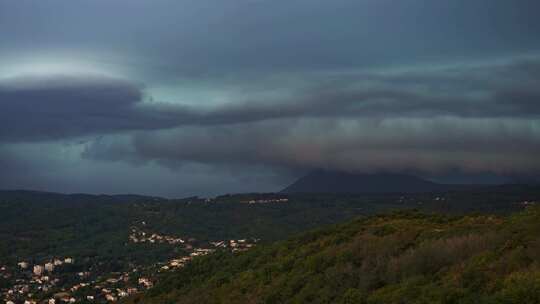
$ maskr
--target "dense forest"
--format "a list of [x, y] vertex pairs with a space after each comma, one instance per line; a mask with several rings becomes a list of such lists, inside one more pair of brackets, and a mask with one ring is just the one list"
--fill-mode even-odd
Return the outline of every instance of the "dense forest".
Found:
[[457, 216], [443, 215], [428, 215], [414, 211], [399, 211], [388, 215], [372, 216], [347, 223], [306, 233], [288, 240], [262, 246], [238, 255], [223, 252], [196, 259], [182, 270], [166, 275], [158, 285], [145, 294], [130, 298], [125, 303], [165, 304], [170, 303], [396, 303], [540, 303], [540, 207], [536, 206], [510, 216], [476, 215]]

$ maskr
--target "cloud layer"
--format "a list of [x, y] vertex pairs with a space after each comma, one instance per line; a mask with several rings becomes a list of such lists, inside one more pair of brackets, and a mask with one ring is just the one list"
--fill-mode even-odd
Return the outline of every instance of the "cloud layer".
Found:
[[83, 135], [105, 133], [117, 130], [128, 130], [136, 128], [144, 123], [144, 119], [134, 110], [134, 106], [141, 98], [141, 90], [134, 85], [114, 79], [101, 78], [97, 79], [65, 76], [59, 77], [11, 79], [0, 83], [0, 119], [2, 123], [0, 134], [0, 140], [7, 141], [15, 141], [57, 139]]
[[260, 164], [299, 169], [322, 168], [371, 172], [376, 171], [416, 171], [438, 173], [453, 170], [507, 174], [531, 173], [540, 169], [540, 161], [536, 156], [540, 151], [540, 93], [538, 79], [540, 63], [537, 59], [520, 58], [501, 62], [455, 65], [429, 69], [420, 69], [354, 74], [336, 78], [328, 76], [312, 82], [318, 84], [309, 90], [298, 92], [284, 100], [263, 100], [243, 101], [211, 110], [187, 111], [169, 105], [166, 110], [158, 106], [150, 110], [165, 113], [178, 125], [167, 130], [137, 132], [121, 140], [103, 138], [87, 146], [84, 157], [105, 160], [159, 161], [172, 166], [176, 163], [190, 162], [226, 164]]
[[467, 0], [446, 1], [412, 0], [293, 0], [289, 1], [237, 0], [219, 2], [208, 0], [156, 0], [80, 1], [56, 0], [48, 2], [0, 0], [0, 37], [9, 42], [0, 44], [0, 185], [10, 188], [33, 188], [71, 191], [140, 192], [173, 195], [278, 189], [303, 172], [318, 168], [368, 172], [378, 171], [409, 172], [430, 176], [459, 175], [537, 175], [540, 168], [540, 41], [539, 1]]
[[197, 106], [166, 102], [145, 100], [144, 88], [119, 79], [85, 77], [23, 78], [0, 82], [0, 98], [3, 110], [0, 116], [3, 125], [0, 139], [5, 142], [26, 142], [86, 138], [81, 156], [88, 160], [111, 161], [125, 161], [132, 164], [157, 163], [170, 169], [186, 163], [250, 166], [260, 165], [303, 170], [318, 168], [368, 172], [379, 171], [406, 171], [440, 173], [452, 170], [475, 173], [488, 172], [499, 174], [530, 174], [540, 169], [540, 161], [537, 156], [540, 152], [540, 60], [536, 57], [519, 57], [490, 62], [463, 63], [426, 68], [417, 67], [365, 72], [315, 73], [302, 75], [309, 85], [284, 87], [288, 94], [280, 94], [273, 98], [263, 97], [233, 100], [216, 106]]

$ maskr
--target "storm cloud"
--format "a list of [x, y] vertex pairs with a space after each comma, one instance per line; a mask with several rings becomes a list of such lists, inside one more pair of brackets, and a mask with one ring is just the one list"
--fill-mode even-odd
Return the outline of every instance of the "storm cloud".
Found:
[[[513, 1], [491, 0], [439, 2], [419, 0], [394, 1], [300, 0], [281, 2], [236, 0], [220, 3], [212, 1], [84, 1], [77, 3], [61, 0], [45, 3], [30, 1], [0, 1], [0, 35], [11, 42], [0, 45], [0, 164], [3, 168], [0, 180], [7, 187], [54, 189], [59, 191], [128, 192], [144, 189], [144, 193], [174, 195], [244, 191], [277, 190], [302, 172], [320, 168], [362, 172], [410, 172], [437, 177], [453, 171], [465, 174], [537, 175], [540, 165], [540, 71], [540, 23], [537, 19], [538, 1]], [[160, 184], [145, 183], [145, 175]], [[107, 183], [99, 179], [100, 174], [109, 176]], [[248, 183], [249, 177], [257, 176], [256, 182]], [[220, 185], [218, 176], [228, 182]]]
[[52, 139], [56, 139], [126, 129], [132, 129], [141, 124], [138, 115], [134, 109], [135, 103], [141, 100], [141, 92], [139, 88], [128, 83], [112, 79], [93, 79], [66, 77], [57, 77], [53, 79], [16, 79], [7, 84], [0, 82], [0, 119], [2, 126], [0, 133], [0, 140], [10, 140], [14, 141]]
[[262, 164], [287, 168], [306, 169], [322, 168], [368, 172], [387, 171], [416, 171], [439, 173], [454, 170], [473, 173], [482, 172], [505, 174], [533, 173], [540, 169], [540, 162], [537, 157], [540, 152], [540, 98], [536, 66], [540, 63], [529, 58], [487, 64], [447, 66], [425, 72], [413, 70], [356, 75], [321, 82], [311, 91], [303, 91], [289, 100], [269, 102], [262, 100], [222, 107], [199, 115], [194, 123], [178, 121], [183, 125], [163, 131], [138, 132], [121, 140], [103, 138], [87, 145], [83, 157], [105, 160], [155, 161], [171, 166], [184, 162], [251, 165]]
[[540, 58], [514, 58], [501, 62], [444, 66], [427, 70], [416, 68], [398, 71], [350, 72], [345, 75], [302, 75], [311, 82], [309, 86], [300, 89], [286, 84], [280, 84], [289, 93], [281, 97], [252, 97], [247, 101], [244, 96], [217, 106], [198, 106], [158, 101], [144, 102], [144, 88], [120, 79], [83, 77], [23, 78], [0, 82], [0, 104], [3, 109], [0, 118], [4, 127], [0, 138], [6, 140], [41, 140], [151, 129], [155, 130], [187, 126], [224, 125], [238, 124], [280, 119], [300, 119], [313, 118], [340, 119], [424, 117], [509, 118], [536, 119], [540, 114]]

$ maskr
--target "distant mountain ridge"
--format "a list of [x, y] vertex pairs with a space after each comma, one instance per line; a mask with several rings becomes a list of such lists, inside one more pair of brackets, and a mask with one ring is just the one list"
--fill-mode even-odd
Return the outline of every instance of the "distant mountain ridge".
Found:
[[112, 195], [102, 194], [94, 194], [78, 193], [68, 194], [44, 191], [26, 190], [0, 190], [0, 200], [10, 201], [33, 202], [40, 202], [38, 201], [46, 202], [50, 201], [59, 202], [69, 202], [73, 203], [78, 202], [84, 202], [95, 201], [106, 202], [123, 203], [141, 201], [166, 201], [167, 199], [159, 197], [133, 194], [116, 194]]
[[358, 174], [334, 171], [316, 170], [301, 178], [281, 191], [283, 193], [349, 193], [353, 194], [370, 193], [416, 193], [442, 191], [456, 190], [464, 187], [463, 185], [452, 185], [435, 183], [415, 176], [404, 174], [391, 174], [387, 173], [367, 174]]

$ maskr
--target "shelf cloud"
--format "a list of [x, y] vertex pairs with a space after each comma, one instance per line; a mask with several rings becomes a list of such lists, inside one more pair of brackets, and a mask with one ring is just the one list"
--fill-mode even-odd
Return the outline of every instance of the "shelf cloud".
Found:
[[[223, 4], [204, 1], [84, 1], [76, 5], [69, 1], [59, 0], [52, 4], [0, 1], [0, 34], [11, 42], [0, 46], [0, 123], [0, 182], [11, 188], [53, 188], [59, 191], [105, 191], [107, 187], [96, 176], [105, 175], [115, 181], [127, 174], [140, 179], [122, 184], [121, 191], [130, 192], [141, 188], [146, 174], [161, 182], [156, 194], [145, 184], [149, 194], [183, 195], [227, 191], [216, 182], [216, 175], [228, 180], [229, 191], [243, 191], [249, 176], [258, 176], [252, 190], [275, 191], [299, 173], [319, 168], [364, 172], [410, 172], [435, 176], [457, 171], [464, 174], [537, 175], [540, 163], [540, 67], [540, 23], [534, 14], [539, 8], [537, 1], [453, 1], [449, 3], [426, 1], [316, 1], [299, 0], [283, 2], [233, 0]], [[56, 184], [52, 165], [65, 175], [65, 183]], [[63, 11], [53, 8], [63, 4]]]

